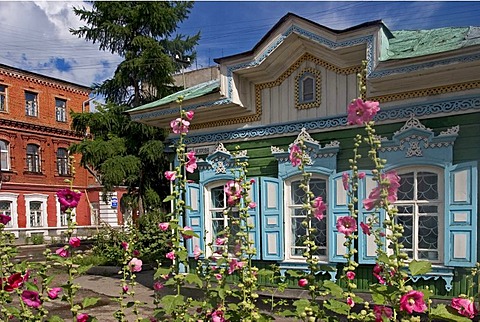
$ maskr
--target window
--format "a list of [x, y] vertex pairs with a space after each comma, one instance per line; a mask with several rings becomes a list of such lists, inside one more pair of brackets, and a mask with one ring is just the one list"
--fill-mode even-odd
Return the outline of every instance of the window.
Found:
[[[12, 215], [12, 201], [0, 200], [0, 214], [2, 214], [13, 218]], [[12, 220], [11, 220], [7, 223], [6, 227], [12, 227]]]
[[[287, 209], [286, 232], [286, 244], [287, 256], [294, 258], [303, 259], [302, 255], [305, 250], [304, 241], [304, 237], [308, 232], [307, 228], [303, 225], [306, 215], [305, 210], [302, 208], [305, 196], [305, 193], [301, 187], [301, 180], [295, 178], [294, 181], [287, 182], [287, 190], [288, 196], [286, 208]], [[320, 220], [313, 218], [310, 227], [316, 228], [314, 235], [316, 244], [318, 247], [315, 254], [320, 258], [326, 259], [327, 253], [327, 229], [326, 218]], [[314, 178], [310, 179], [310, 189], [315, 197], [321, 196], [323, 200], [327, 200], [327, 181], [322, 178]]]
[[25, 95], [25, 101], [26, 115], [28, 116], [32, 116], [37, 117], [38, 115], [38, 94], [33, 92], [27, 92], [26, 90]]
[[67, 149], [63, 148], [58, 148], [57, 153], [57, 168], [58, 174], [62, 176], [69, 175], [68, 156], [68, 154]]
[[67, 121], [66, 110], [66, 100], [55, 98], [55, 105], [56, 117], [56, 121], [61, 122], [65, 122]]
[[309, 102], [311, 102], [315, 100], [315, 94], [314, 92], [315, 84], [314, 78], [310, 76], [308, 76], [303, 79], [302, 80], [301, 89], [302, 87], [302, 103]]
[[419, 260], [428, 260], [432, 262], [442, 262], [442, 250], [443, 220], [443, 202], [442, 204], [443, 196], [442, 187], [443, 177], [438, 173], [429, 169], [427, 170], [420, 169], [418, 170], [410, 170], [399, 172], [401, 180], [398, 192], [398, 200], [396, 204], [398, 211], [397, 223], [402, 224], [404, 228], [404, 232], [403, 236], [400, 240], [404, 247], [404, 251], [408, 254], [409, 258]]
[[4, 112], [7, 111], [7, 99], [6, 86], [2, 85], [0, 85], [0, 112]]
[[30, 218], [29, 216], [30, 223], [30, 227], [42, 227], [43, 225], [43, 220], [42, 202], [38, 201], [32, 201], [29, 203], [30, 209]]
[[0, 141], [0, 160], [1, 170], [6, 171], [10, 170], [9, 165], [10, 161], [9, 154], [9, 146], [8, 142], [1, 140]]
[[39, 151], [39, 147], [36, 145], [32, 144], [28, 144], [27, 147], [26, 157], [27, 167], [27, 171], [31, 172], [40, 173], [41, 171], [40, 162]]

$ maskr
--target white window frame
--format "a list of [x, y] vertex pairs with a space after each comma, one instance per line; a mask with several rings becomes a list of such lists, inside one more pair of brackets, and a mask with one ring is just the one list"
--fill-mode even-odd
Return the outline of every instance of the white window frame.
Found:
[[[285, 220], [284, 224], [285, 248], [284, 252], [285, 256], [285, 261], [303, 261], [306, 259], [301, 255], [293, 255], [291, 245], [293, 241], [292, 228], [292, 223], [291, 210], [300, 207], [291, 205], [291, 189], [292, 183], [303, 180], [301, 175], [296, 175], [286, 179], [284, 182], [284, 210]], [[315, 256], [320, 262], [324, 263], [328, 263], [328, 250], [329, 234], [332, 232], [329, 232], [329, 217], [326, 212], [323, 219], [321, 219], [325, 221], [326, 239], [327, 244], [325, 247], [325, 256]], [[309, 180], [316, 179], [325, 180], [326, 186], [326, 193], [327, 195], [324, 201], [326, 205], [330, 191], [329, 184], [329, 180], [328, 176], [321, 175], [317, 174], [313, 174]]]
[[[48, 195], [40, 194], [28, 194], [24, 195], [26, 211], [26, 228], [44, 228], [48, 227], [47, 214], [47, 207]], [[30, 202], [40, 202], [41, 204], [41, 209], [42, 213], [41, 216], [42, 220], [42, 224], [43, 225], [39, 226], [32, 227], [30, 223]]]
[[[0, 112], [7, 112], [8, 110], [8, 105], [7, 96], [8, 98], [7, 92], [8, 86], [4, 85], [5, 84], [0, 84]], [[1, 89], [3, 86], [3, 90]], [[2, 103], [3, 101], [3, 105]]]
[[[26, 89], [24, 93], [25, 99], [25, 114], [26, 116], [37, 117], [39, 116], [38, 94], [38, 93], [31, 91], [27, 91]], [[35, 98], [32, 100], [27, 100], [27, 95], [30, 94], [34, 96], [33, 98]]]
[[[63, 122], [63, 123], [67, 122], [67, 100], [65, 99], [55, 97], [55, 117], [57, 122]], [[63, 103], [63, 105], [59, 105], [59, 103]]]
[[[442, 168], [431, 166], [423, 166], [412, 166], [395, 169], [400, 178], [402, 174], [413, 172], [414, 174], [414, 200], [398, 200], [395, 202], [395, 206], [408, 205], [413, 205], [413, 215], [412, 242], [412, 253], [413, 257], [408, 260], [427, 260], [436, 265], [443, 265], [444, 261], [443, 253], [445, 238], [444, 225], [445, 217], [444, 182], [444, 171]], [[418, 246], [418, 219], [419, 221], [418, 207], [424, 205], [433, 205], [437, 206], [438, 222], [438, 259], [421, 259], [418, 255], [419, 251]], [[437, 174], [438, 197], [437, 201], [416, 200], [417, 194], [417, 172], [427, 172]]]
[[1, 146], [0, 149], [0, 159], [1, 159], [5, 158], [6, 162], [6, 167], [3, 167], [2, 164], [1, 160], [0, 162], [0, 166], [2, 171], [10, 171], [10, 148], [10, 144], [8, 141], [2, 140], [0, 138], [0, 142], [3, 142], [5, 145], [5, 149], [1, 149]]
[[[2, 201], [6, 201], [11, 203], [11, 220], [7, 225], [5, 230], [16, 229], [18, 228], [18, 194], [11, 193], [5, 192], [0, 192], [0, 200]], [[13, 232], [18, 238], [18, 232]]]

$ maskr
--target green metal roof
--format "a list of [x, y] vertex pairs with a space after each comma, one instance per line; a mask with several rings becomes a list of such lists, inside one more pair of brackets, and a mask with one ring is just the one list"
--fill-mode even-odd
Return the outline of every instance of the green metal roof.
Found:
[[194, 86], [177, 92], [153, 102], [143, 105], [137, 107], [126, 111], [127, 112], [132, 112], [145, 110], [167, 104], [176, 101], [178, 97], [182, 96], [184, 101], [203, 96], [212, 93], [219, 91], [220, 87], [220, 82], [217, 78], [217, 80], [213, 80], [203, 83]]
[[480, 27], [449, 27], [427, 30], [408, 30], [392, 31], [394, 38], [389, 39], [389, 48], [384, 60], [400, 59], [416, 57], [443, 52], [449, 51], [461, 48], [480, 44]]

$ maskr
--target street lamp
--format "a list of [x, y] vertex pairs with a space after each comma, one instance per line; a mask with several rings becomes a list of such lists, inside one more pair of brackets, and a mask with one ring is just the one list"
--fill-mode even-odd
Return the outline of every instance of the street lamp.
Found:
[[186, 87], [186, 82], [184, 73], [185, 69], [186, 66], [190, 64], [190, 57], [186, 56], [185, 58], [181, 52], [177, 51], [174, 56], [175, 62], [180, 63], [182, 67], [182, 71], [183, 89], [187, 88]]

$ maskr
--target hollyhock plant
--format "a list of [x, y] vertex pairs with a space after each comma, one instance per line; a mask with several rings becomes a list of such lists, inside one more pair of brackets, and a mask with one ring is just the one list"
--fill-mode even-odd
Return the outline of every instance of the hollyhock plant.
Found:
[[195, 151], [191, 151], [186, 154], [188, 160], [187, 161], [185, 165], [185, 168], [187, 172], [192, 173], [197, 169], [197, 160], [195, 156]]
[[293, 144], [290, 148], [290, 150], [289, 159], [292, 165], [292, 166], [296, 167], [300, 165], [301, 161], [301, 149], [295, 144]]
[[175, 251], [170, 251], [172, 252], [168, 252], [165, 257], [168, 259], [173, 260], [175, 259]]
[[376, 207], [382, 206], [381, 193], [382, 189], [386, 189], [387, 193], [387, 198], [388, 202], [393, 203], [397, 201], [397, 192], [400, 185], [400, 178], [395, 171], [390, 171], [381, 175], [381, 181], [378, 186], [373, 189], [369, 195], [367, 199], [363, 200], [363, 203], [366, 210], [371, 210]]
[[221, 246], [219, 245], [224, 245], [226, 241], [226, 238], [222, 238], [218, 237], [217, 239], [216, 237], [215, 244], [216, 245]]
[[357, 230], [357, 226], [356, 221], [353, 217], [349, 216], [344, 216], [338, 218], [336, 225], [337, 230], [341, 233], [345, 234], [347, 236], [351, 235], [351, 234]]
[[202, 252], [199, 246], [197, 245], [195, 245], [193, 254], [194, 254], [195, 261], [196, 260], [198, 260], [202, 253]]
[[11, 221], [11, 217], [7, 215], [3, 214], [0, 214], [0, 224], [6, 225]]
[[347, 123], [350, 125], [361, 125], [368, 122], [372, 121], [374, 116], [377, 114], [380, 109], [379, 106], [379, 102], [371, 101], [363, 101], [360, 97], [351, 102], [348, 106], [348, 110]]
[[164, 231], [168, 230], [169, 226], [169, 223], [168, 222], [164, 222], [162, 223], [161, 223], [158, 225], [160, 230]]
[[348, 191], [349, 187], [349, 176], [348, 172], [344, 172], [342, 175], [342, 181], [344, 190]]
[[371, 235], [371, 230], [370, 226], [366, 224], [363, 222], [361, 222], [360, 225], [361, 228], [363, 233], [366, 235]]
[[135, 257], [133, 258], [132, 258], [128, 264], [129, 267], [131, 272], [140, 272], [142, 269], [142, 264], [143, 264], [142, 260], [139, 259]]
[[227, 198], [227, 202], [228, 206], [234, 206], [240, 201], [241, 195], [241, 194], [243, 190], [239, 183], [234, 181], [235, 180], [230, 180], [225, 184], [224, 189], [225, 194], [226, 192]]
[[471, 319], [473, 319], [478, 313], [478, 311], [474, 303], [471, 299], [467, 298], [453, 298], [451, 301], [451, 307], [456, 310], [458, 311], [458, 313], [462, 315]]
[[128, 285], [123, 285], [122, 287], [122, 291], [123, 293], [127, 293], [129, 289]]
[[64, 247], [62, 247], [58, 249], [54, 252], [61, 257], [66, 258], [64, 257], [68, 257], [69, 253], [67, 249]]
[[3, 289], [8, 292], [11, 292], [16, 289], [21, 287], [22, 286], [25, 279], [24, 278], [21, 273], [15, 273], [11, 275], [6, 280], [5, 286], [3, 286]]
[[314, 215], [318, 220], [322, 220], [324, 218], [324, 214], [326, 210], [326, 206], [321, 196], [315, 198], [312, 204], [312, 206], [314, 209]]
[[28, 306], [34, 308], [39, 308], [41, 305], [41, 303], [38, 292], [30, 290], [24, 290], [21, 295], [21, 298], [24, 303]]
[[354, 279], [356, 274], [354, 273], [356, 272], [351, 271], [347, 271], [346, 276], [349, 280], [353, 280]]
[[59, 287], [55, 287], [51, 289], [47, 292], [47, 294], [50, 299], [54, 299], [58, 298], [58, 296], [62, 289]]
[[81, 313], [77, 315], [77, 322], [87, 322], [89, 318], [89, 315], [85, 313]]
[[248, 206], [250, 209], [255, 209], [257, 206], [258, 205], [254, 202], [250, 202]]
[[165, 171], [164, 175], [166, 179], [170, 181], [174, 181], [176, 178], [176, 172], [174, 171]]
[[351, 307], [354, 307], [355, 305], [355, 303], [353, 299], [349, 296], [347, 299], [346, 303]]
[[139, 257], [140, 255], [140, 251], [136, 249], [134, 251], [133, 249], [132, 255], [135, 257]]
[[193, 119], [194, 115], [194, 111], [187, 111], [186, 113], [185, 111], [185, 116], [188, 121], [191, 121]]
[[424, 300], [424, 295], [421, 291], [412, 290], [404, 294], [400, 299], [400, 311], [405, 311], [410, 314], [414, 312], [422, 313], [426, 311], [427, 307]]
[[180, 119], [182, 118], [178, 118], [176, 119], [171, 121], [170, 123], [173, 133], [177, 134], [188, 133], [189, 125], [190, 127], [190, 122], [186, 120]]
[[214, 276], [217, 280], [221, 280], [223, 277], [223, 275], [219, 273], [215, 273], [217, 274], [214, 274]]
[[235, 271], [242, 268], [245, 264], [246, 263], [242, 261], [238, 261], [238, 260], [234, 258], [230, 261], [229, 265], [228, 274], [230, 275]]
[[80, 246], [81, 244], [81, 240], [77, 237], [71, 237], [69, 241], [69, 245], [75, 248]]
[[193, 236], [189, 234], [185, 234], [184, 232], [189, 232], [187, 231], [193, 232], [193, 228], [189, 226], [184, 226], [183, 228], [182, 237], [186, 240], [191, 239]]
[[61, 206], [65, 207], [66, 208], [73, 208], [77, 207], [80, 200], [82, 194], [81, 192], [73, 191], [67, 188], [65, 189], [60, 190], [55, 194], [57, 194], [58, 200]]
[[153, 288], [156, 292], [157, 291], [161, 290], [164, 286], [164, 284], [157, 281], [155, 283], [154, 281]]
[[308, 285], [308, 280], [304, 278], [300, 279], [298, 282], [298, 286], [300, 287], [304, 287]]
[[385, 317], [388, 321], [389, 320], [393, 317], [393, 311], [390, 307], [379, 305], [375, 305], [373, 309], [373, 312], [375, 316], [375, 322], [383, 322]]
[[126, 251], [128, 251], [129, 247], [129, 244], [127, 242], [123, 241], [122, 240], [121, 245], [122, 249]]

